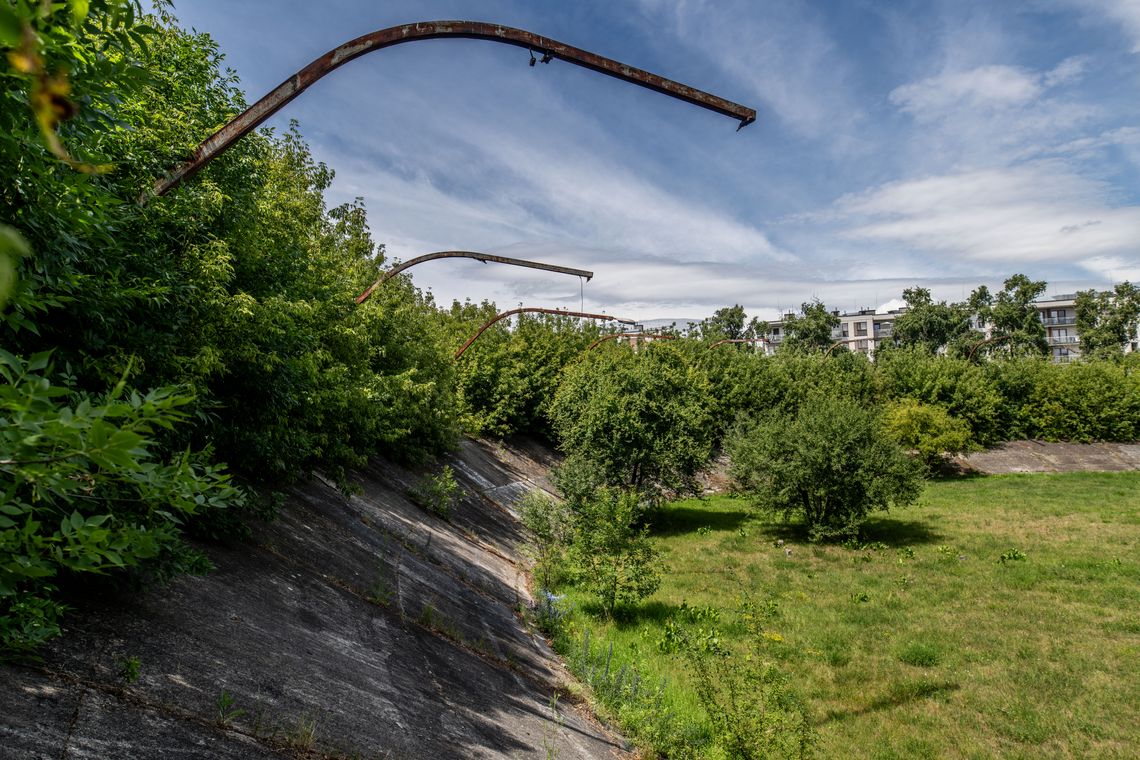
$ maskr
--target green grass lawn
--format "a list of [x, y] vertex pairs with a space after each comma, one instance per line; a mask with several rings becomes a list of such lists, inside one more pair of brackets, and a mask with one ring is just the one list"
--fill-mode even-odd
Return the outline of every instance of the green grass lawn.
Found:
[[744, 500], [722, 497], [676, 502], [655, 519], [654, 535], [668, 568], [658, 594], [606, 623], [590, 615], [588, 598], [568, 588], [570, 617], [564, 651], [588, 629], [592, 646], [613, 647], [612, 671], [626, 663], [636, 664], [648, 680], [667, 683], [664, 705], [699, 743], [703, 716], [683, 659], [658, 651], [665, 623], [682, 605], [721, 609], [719, 628], [728, 647], [741, 629], [727, 623], [743, 599], [775, 603], [764, 622], [763, 655], [782, 666], [807, 704], [818, 734], [819, 757], [886, 758], [1134, 758], [1140, 756], [1140, 473], [1015, 475], [932, 482], [917, 506], [878, 517], [868, 524], [863, 546], [811, 545], [798, 525], [755, 515]]

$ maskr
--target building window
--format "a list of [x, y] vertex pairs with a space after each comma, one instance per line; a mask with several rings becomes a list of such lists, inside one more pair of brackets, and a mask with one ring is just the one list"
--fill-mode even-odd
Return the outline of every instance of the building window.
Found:
[[854, 322], [856, 336], [867, 336], [867, 322], [863, 321], [864, 322]]

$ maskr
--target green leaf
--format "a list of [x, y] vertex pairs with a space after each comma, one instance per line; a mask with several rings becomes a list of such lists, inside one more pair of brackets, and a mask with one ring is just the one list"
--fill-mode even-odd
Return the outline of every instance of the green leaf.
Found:
[[0, 3], [0, 47], [7, 47], [11, 48], [19, 45], [22, 30], [21, 25], [21, 21], [9, 4], [5, 3]]
[[89, 12], [89, 0], [68, 0], [73, 23], [78, 26], [84, 22]]

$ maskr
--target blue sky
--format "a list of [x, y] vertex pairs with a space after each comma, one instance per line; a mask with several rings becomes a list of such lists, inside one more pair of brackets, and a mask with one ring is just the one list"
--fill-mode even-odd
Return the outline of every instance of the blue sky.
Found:
[[316, 157], [337, 171], [330, 202], [364, 197], [375, 236], [393, 260], [451, 248], [539, 259], [596, 272], [582, 292], [576, 279], [472, 262], [432, 262], [412, 270], [414, 281], [446, 305], [452, 298], [491, 299], [502, 305], [578, 307], [638, 318], [699, 317], [736, 302], [765, 318], [816, 297], [842, 310], [883, 306], [917, 283], [931, 288], [937, 298], [960, 299], [980, 282], [995, 286], [1015, 271], [1049, 281], [1051, 294], [1140, 277], [1140, 0], [1029, 0], [1025, 2], [826, 2], [707, 0], [516, 1], [179, 0], [175, 10], [183, 24], [213, 35], [253, 101], [322, 53], [367, 31], [418, 20], [472, 19], [520, 27], [675, 79], [757, 109], [758, 121], [738, 133], [729, 119], [560, 61], [529, 68], [526, 50], [481, 41], [445, 40], [411, 43], [363, 57], [323, 79], [269, 122], [279, 127], [296, 118]]

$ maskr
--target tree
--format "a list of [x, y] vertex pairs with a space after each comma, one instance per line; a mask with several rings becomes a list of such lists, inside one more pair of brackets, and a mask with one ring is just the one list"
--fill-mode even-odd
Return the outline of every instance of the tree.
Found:
[[646, 495], [659, 489], [690, 490], [696, 473], [710, 457], [713, 432], [709, 383], [700, 367], [687, 359], [681, 348], [657, 342], [636, 353], [623, 346], [590, 352], [566, 369], [550, 409], [551, 423], [561, 449], [567, 454], [566, 468], [591, 470], [602, 484], [636, 490]]
[[822, 302], [817, 299], [809, 303], [802, 303], [800, 315], [789, 315], [784, 322], [785, 336], [780, 348], [785, 350], [806, 353], [827, 351], [835, 342], [832, 331], [841, 323], [839, 317], [828, 310]]
[[949, 304], [945, 301], [934, 303], [928, 289], [920, 287], [905, 289], [902, 294], [908, 308], [894, 320], [893, 339], [899, 346], [918, 346], [933, 354], [954, 343], [959, 343], [970, 338], [981, 339], [981, 335], [973, 330], [970, 321], [972, 312], [968, 304]]
[[1010, 353], [1045, 355], [1049, 351], [1044, 324], [1034, 303], [1047, 287], [1046, 281], [1033, 281], [1023, 274], [1016, 274], [1004, 281], [1003, 288], [987, 308], [979, 297], [980, 315], [992, 322], [993, 337], [1009, 336], [1004, 343]]
[[604, 614], [611, 618], [617, 604], [637, 601], [653, 594], [660, 585], [660, 559], [648, 537], [648, 527], [641, 522], [644, 508], [636, 491], [602, 488], [592, 497], [579, 506], [574, 518], [573, 556], [582, 581], [586, 588], [598, 598]]
[[790, 517], [800, 515], [813, 539], [857, 536], [869, 512], [914, 503], [922, 488], [921, 466], [907, 455], [884, 431], [878, 410], [850, 400], [821, 396], [802, 406], [793, 417], [773, 413], [739, 423], [730, 436], [726, 447], [731, 459], [730, 472], [741, 491], [750, 495], [758, 505]]
[[1077, 292], [1076, 301], [1076, 325], [1080, 338], [1081, 355], [1087, 358], [1120, 358], [1124, 346], [1135, 334], [1140, 316], [1140, 287], [1126, 281], [1116, 285], [1113, 291], [1101, 291], [1089, 290]]
[[701, 336], [708, 340], [718, 340], [725, 339], [736, 340], [744, 337], [746, 315], [742, 306], [738, 304], [733, 306], [721, 308], [714, 312], [713, 316], [706, 319], [701, 323]]

